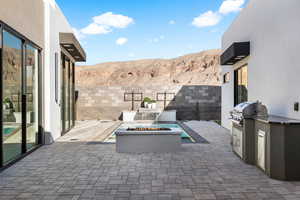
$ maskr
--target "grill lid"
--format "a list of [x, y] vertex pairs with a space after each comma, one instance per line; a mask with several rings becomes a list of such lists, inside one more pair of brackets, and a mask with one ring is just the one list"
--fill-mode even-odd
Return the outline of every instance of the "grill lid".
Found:
[[236, 120], [240, 121], [245, 118], [253, 118], [257, 117], [266, 116], [268, 115], [268, 112], [266, 106], [262, 105], [262, 103], [257, 101], [258, 102], [245, 102], [237, 105], [231, 113], [231, 117]]
[[235, 105], [234, 111], [237, 112], [238, 112], [242, 113], [245, 109], [253, 104], [256, 104], [256, 102], [245, 102], [241, 103], [236, 106]]

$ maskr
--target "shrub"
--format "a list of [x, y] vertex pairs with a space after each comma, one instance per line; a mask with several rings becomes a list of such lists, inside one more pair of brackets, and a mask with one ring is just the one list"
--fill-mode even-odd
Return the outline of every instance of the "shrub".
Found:
[[147, 97], [145, 97], [143, 101], [143, 102], [150, 103], [151, 103], [152, 99], [151, 101], [151, 98]]

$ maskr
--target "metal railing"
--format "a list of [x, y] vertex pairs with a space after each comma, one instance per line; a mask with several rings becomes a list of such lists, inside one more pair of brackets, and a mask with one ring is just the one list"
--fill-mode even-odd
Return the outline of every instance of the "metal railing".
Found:
[[131, 91], [133, 92], [125, 92], [124, 95], [124, 101], [127, 102], [131, 101], [132, 103], [132, 107], [131, 109], [133, 112], [134, 108], [134, 102], [142, 102], [143, 100], [143, 93], [137, 92]]
[[164, 110], [166, 107], [167, 101], [174, 101], [176, 100], [175, 93], [171, 93], [165, 92], [163, 93], [157, 93], [156, 97], [156, 101], [160, 101], [162, 102], [163, 100], [164, 104]]

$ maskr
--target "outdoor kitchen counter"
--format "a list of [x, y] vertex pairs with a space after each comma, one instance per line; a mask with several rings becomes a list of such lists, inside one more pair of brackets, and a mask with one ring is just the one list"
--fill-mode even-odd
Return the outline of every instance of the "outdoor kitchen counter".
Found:
[[261, 122], [263, 123], [276, 124], [280, 124], [285, 125], [283, 124], [290, 125], [298, 125], [300, 124], [300, 120], [293, 119], [279, 116], [274, 115], [270, 115], [267, 117], [259, 117], [255, 118], [256, 120]]
[[300, 154], [297, 152], [300, 152], [300, 148], [299, 144], [300, 140], [300, 120], [297, 120], [283, 117], [275, 116], [270, 116], [265, 118], [257, 118], [255, 122], [255, 155], [256, 165], [261, 169], [269, 176], [273, 178], [281, 180], [298, 181], [300, 180]]

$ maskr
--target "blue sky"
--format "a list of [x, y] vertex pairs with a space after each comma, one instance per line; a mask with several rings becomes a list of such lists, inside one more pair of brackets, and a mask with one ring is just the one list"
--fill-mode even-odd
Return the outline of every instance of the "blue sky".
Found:
[[235, 18], [238, 13], [246, 4], [246, 0], [84, 0], [56, 0], [58, 4], [74, 29], [87, 53], [87, 64], [94, 64], [103, 62], [133, 60], [151, 58], [171, 58], [208, 49], [213, 49], [220, 48], [222, 35]]

